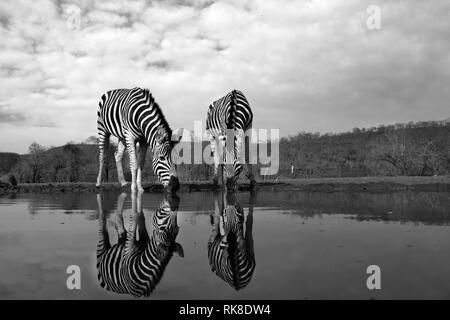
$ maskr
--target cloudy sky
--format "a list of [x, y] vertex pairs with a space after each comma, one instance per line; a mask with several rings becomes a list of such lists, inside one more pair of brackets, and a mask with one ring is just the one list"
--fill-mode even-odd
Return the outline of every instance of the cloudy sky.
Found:
[[[147, 87], [152, 91], [173, 128], [182, 127], [192, 129], [194, 120], [204, 120], [208, 104], [234, 88], [242, 90], [246, 95], [254, 111], [256, 128], [279, 128], [282, 136], [302, 131], [324, 132], [338, 132], [381, 124], [425, 120], [442, 120], [450, 117], [450, 4], [448, 0], [422, 1], [418, 0], [392, 1], [371, 0], [219, 1], [200, 0], [192, 1], [45, 1], [1, 0], [0, 9], [0, 151], [26, 152], [28, 145], [35, 141], [47, 146], [60, 145], [68, 141], [83, 141], [86, 137], [96, 134], [96, 111], [99, 97], [107, 90], [115, 88]], [[381, 11], [381, 29], [368, 28], [367, 23], [374, 11], [366, 9], [375, 4]]]

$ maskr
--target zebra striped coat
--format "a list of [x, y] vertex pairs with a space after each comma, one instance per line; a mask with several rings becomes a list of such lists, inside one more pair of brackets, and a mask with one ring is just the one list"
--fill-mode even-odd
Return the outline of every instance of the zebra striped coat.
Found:
[[[117, 216], [118, 243], [112, 246], [109, 242], [105, 216], [101, 214], [100, 218], [99, 239], [97, 250], [97, 274], [100, 285], [107, 290], [121, 294], [128, 294], [138, 297], [150, 295], [163, 276], [164, 271], [174, 252], [177, 252], [180, 256], [184, 255], [182, 247], [175, 240], [179, 230], [176, 220], [179, 200], [170, 201], [166, 199], [162, 202], [153, 217], [153, 231], [151, 237], [147, 234], [144, 215], [139, 207], [140, 199], [136, 200], [139, 208], [132, 215], [130, 226], [130, 231], [126, 232], [123, 223], [122, 215], [123, 205], [126, 194], [119, 196]], [[101, 197], [98, 210], [102, 212]], [[136, 204], [132, 205], [136, 209]], [[140, 197], [142, 193], [137, 196]]]
[[[233, 187], [241, 172], [243, 167], [240, 158], [240, 153], [243, 141], [248, 145], [248, 141], [243, 139], [245, 134], [252, 126], [253, 118], [253, 114], [247, 99], [241, 91], [234, 90], [223, 97], [215, 101], [209, 106], [206, 119], [206, 129], [209, 136], [212, 151], [214, 158], [214, 183], [218, 184], [218, 170], [219, 164], [222, 164], [222, 178], [225, 173], [228, 186]], [[255, 182], [252, 170], [251, 164], [247, 163], [249, 171], [248, 177], [253, 184]], [[247, 151], [249, 146], [246, 146]], [[224, 167], [223, 163], [227, 164]]]
[[[132, 89], [117, 89], [109, 91], [102, 95], [97, 113], [97, 123], [99, 142], [99, 172], [97, 180], [97, 186], [101, 186], [105, 150], [108, 148], [109, 139], [111, 135], [118, 138], [118, 146], [115, 154], [119, 181], [122, 185], [126, 184], [123, 173], [122, 164], [123, 153], [126, 146], [130, 159], [130, 167], [132, 175], [132, 190], [136, 186], [142, 191], [142, 171], [144, 166], [146, 149], [150, 147], [153, 153], [152, 168], [166, 188], [172, 182], [170, 186], [176, 188], [178, 183], [176, 176], [176, 171], [172, 161], [171, 152], [174, 146], [181, 138], [179, 132], [173, 133], [161, 110], [148, 89], [134, 88]], [[139, 145], [137, 157], [136, 154], [136, 145]]]
[[253, 217], [253, 205], [251, 205], [248, 212], [244, 235], [244, 212], [241, 206], [233, 200], [229, 202], [225, 201], [216, 205], [216, 215], [213, 219], [213, 231], [208, 243], [208, 254], [211, 270], [218, 276], [236, 290], [244, 289], [250, 282], [255, 269], [255, 263], [253, 237], [252, 233]]

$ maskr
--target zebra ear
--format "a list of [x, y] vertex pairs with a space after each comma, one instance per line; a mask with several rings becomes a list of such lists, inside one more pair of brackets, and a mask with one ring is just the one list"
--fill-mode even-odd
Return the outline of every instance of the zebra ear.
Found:
[[175, 144], [179, 143], [181, 140], [183, 133], [184, 129], [182, 128], [178, 128], [180, 129], [177, 129], [172, 132], [171, 141]]
[[176, 252], [177, 253], [179, 257], [184, 258], [184, 250], [182, 246], [178, 243], [176, 241], [175, 246], [174, 252]]
[[155, 134], [155, 139], [156, 143], [160, 144], [165, 140], [169, 137], [168, 136], [167, 132], [162, 125], [161, 125], [157, 127]]

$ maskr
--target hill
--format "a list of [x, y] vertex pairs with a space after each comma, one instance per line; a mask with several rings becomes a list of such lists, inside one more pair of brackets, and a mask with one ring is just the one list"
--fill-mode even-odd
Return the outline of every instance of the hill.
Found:
[[[267, 178], [272, 179], [286, 177], [297, 178], [389, 176], [421, 176], [446, 175], [450, 173], [450, 121], [431, 121], [366, 128], [356, 128], [349, 132], [334, 134], [323, 134], [302, 132], [294, 136], [281, 138], [279, 142], [279, 170], [277, 174]], [[96, 180], [98, 165], [98, 149], [94, 139], [90, 136], [89, 143], [69, 143], [61, 147], [47, 148], [34, 142], [30, 147], [28, 155], [20, 155], [13, 153], [0, 153], [0, 173], [12, 172], [21, 183], [64, 182], [92, 182]], [[177, 167], [181, 181], [190, 181], [209, 180], [212, 175], [212, 166], [205, 164], [182, 164]], [[105, 181], [117, 181], [114, 157], [115, 146], [112, 142], [105, 165]], [[157, 180], [151, 168], [151, 152], [147, 152], [143, 181], [151, 182]], [[128, 168], [128, 156], [124, 155], [124, 171], [126, 179], [130, 181], [130, 172]], [[258, 179], [262, 179], [259, 169], [264, 166], [258, 163], [255, 170]], [[202, 151], [207, 146], [208, 142], [202, 141]], [[195, 150], [192, 144], [190, 150]]]
[[0, 175], [10, 172], [14, 165], [18, 162], [20, 158], [19, 154], [15, 153], [4, 152], [0, 152]]
[[318, 177], [382, 176], [399, 175], [420, 176], [429, 175], [442, 175], [450, 173], [450, 123], [446, 121], [423, 122], [374, 127], [367, 129], [356, 128], [351, 132], [336, 134], [323, 134], [299, 133], [298, 135], [280, 139], [280, 175], [290, 174], [289, 170], [291, 165], [295, 167], [294, 176], [307, 178]]

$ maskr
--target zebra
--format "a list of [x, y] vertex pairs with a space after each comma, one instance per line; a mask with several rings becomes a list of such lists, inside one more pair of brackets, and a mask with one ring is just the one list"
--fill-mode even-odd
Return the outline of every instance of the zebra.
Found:
[[236, 194], [233, 192], [221, 196], [221, 202], [219, 206], [217, 197], [215, 201], [215, 214], [211, 217], [213, 229], [212, 233], [208, 242], [208, 256], [211, 269], [214, 273], [236, 290], [244, 289], [250, 282], [254, 272], [256, 263], [255, 264], [253, 233], [253, 209], [255, 198], [255, 193], [251, 192], [250, 204], [246, 221], [245, 222], [245, 235], [244, 232], [244, 211], [240, 205], [236, 202]]
[[[222, 173], [222, 183], [224, 174], [226, 175], [226, 181], [225, 185], [227, 189], [234, 189], [237, 180], [243, 168], [239, 160], [242, 142], [247, 132], [247, 139], [245, 139], [245, 150], [249, 150], [250, 136], [251, 131], [247, 131], [252, 128], [253, 114], [247, 99], [241, 91], [234, 90], [221, 98], [215, 101], [209, 106], [206, 119], [206, 129], [209, 137], [213, 158], [214, 156], [214, 176], [213, 181], [214, 185], [218, 185], [218, 175], [219, 163], [221, 163]], [[248, 172], [247, 177], [250, 181], [252, 187], [257, 183], [253, 174], [251, 161], [247, 161], [247, 166]], [[231, 150], [224, 151], [226, 143], [230, 141], [233, 138], [233, 143], [229, 145]], [[227, 164], [224, 167], [223, 163]]]
[[101, 287], [109, 291], [121, 294], [127, 294], [137, 297], [147, 297], [152, 293], [162, 277], [166, 267], [175, 251], [180, 257], [184, 257], [184, 252], [182, 246], [175, 242], [179, 229], [177, 222], [177, 213], [180, 199], [175, 195], [166, 195], [153, 216], [153, 225], [154, 229], [150, 238], [146, 229], [145, 220], [141, 204], [142, 192], [133, 192], [132, 197], [132, 211], [129, 231], [125, 230], [122, 213], [125, 199], [128, 194], [122, 193], [118, 198], [115, 224], [118, 236], [118, 242], [111, 246], [106, 225], [106, 219], [103, 208], [101, 192], [97, 196], [99, 219], [99, 240], [97, 246], [97, 277]]
[[150, 145], [153, 154], [152, 165], [154, 173], [158, 176], [164, 187], [171, 191], [178, 191], [179, 183], [175, 165], [172, 158], [172, 151], [174, 147], [181, 139], [182, 128], [176, 132], [172, 131], [161, 110], [149, 90], [136, 87], [132, 89], [119, 89], [111, 90], [103, 94], [99, 102], [97, 124], [99, 143], [99, 169], [96, 186], [100, 187], [102, 183], [102, 176], [105, 152], [109, 145], [109, 139], [111, 135], [118, 137], [118, 143], [115, 158], [119, 182], [124, 187], [127, 183], [124, 177], [122, 163], [123, 154], [126, 148], [129, 155], [132, 178], [131, 189], [142, 191], [142, 172], [144, 168], [146, 151]]

